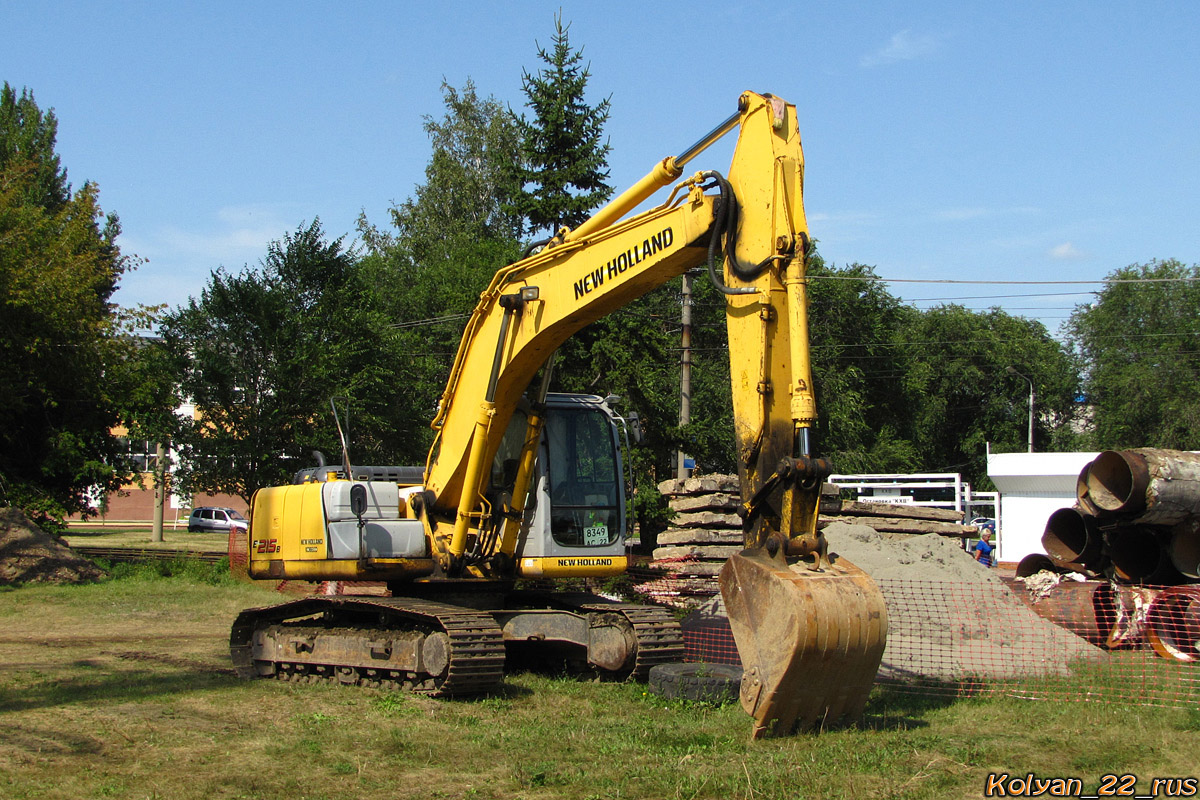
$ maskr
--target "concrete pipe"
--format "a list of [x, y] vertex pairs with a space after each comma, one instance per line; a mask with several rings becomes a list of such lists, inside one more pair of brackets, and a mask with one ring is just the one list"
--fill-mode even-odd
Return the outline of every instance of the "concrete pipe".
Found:
[[1157, 525], [1176, 525], [1193, 516], [1200, 516], [1200, 455], [1186, 452], [1153, 448], [1139, 448], [1128, 450], [1103, 452], [1084, 469], [1077, 484], [1077, 498], [1084, 509], [1094, 508], [1098, 516], [1122, 515], [1134, 522]]
[[1045, 552], [1059, 565], [1073, 570], [1077, 564], [1083, 567], [1095, 567], [1101, 559], [1103, 550], [1103, 537], [1094, 518], [1083, 513], [1079, 507], [1060, 509], [1052, 513], [1047, 521], [1041, 540]]
[[1105, 536], [1112, 567], [1117, 579], [1126, 582], [1147, 585], [1172, 585], [1184, 582], [1184, 578], [1175, 567], [1168, 553], [1163, 532], [1150, 526], [1134, 525], [1122, 525], [1105, 530]]

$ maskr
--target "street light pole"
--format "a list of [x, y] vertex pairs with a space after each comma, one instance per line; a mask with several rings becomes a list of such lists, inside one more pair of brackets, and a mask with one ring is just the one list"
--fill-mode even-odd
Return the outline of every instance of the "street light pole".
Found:
[[1028, 452], [1033, 453], [1034, 403], [1035, 399], [1033, 382], [1028, 376], [1009, 365], [1005, 370], [1010, 374], [1017, 375], [1025, 379], [1029, 383], [1030, 393], [1029, 391], [1028, 433], [1027, 442], [1028, 444]]

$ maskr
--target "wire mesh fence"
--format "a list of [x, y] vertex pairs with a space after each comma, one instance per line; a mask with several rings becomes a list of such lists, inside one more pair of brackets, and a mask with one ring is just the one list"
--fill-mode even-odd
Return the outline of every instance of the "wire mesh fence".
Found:
[[228, 537], [228, 556], [232, 570], [244, 572], [248, 569], [249, 559], [249, 541], [246, 533], [235, 528], [231, 528]]

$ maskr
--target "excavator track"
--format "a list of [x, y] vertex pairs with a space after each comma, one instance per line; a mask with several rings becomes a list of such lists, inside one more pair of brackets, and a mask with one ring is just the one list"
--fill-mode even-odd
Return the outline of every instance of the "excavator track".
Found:
[[651, 667], [661, 664], [683, 661], [684, 645], [679, 623], [669, 612], [655, 606], [635, 606], [620, 604], [615, 607], [608, 605], [585, 606], [584, 610], [622, 614], [631, 625], [637, 642], [636, 659], [630, 678], [634, 680], [647, 680]]
[[[333, 596], [304, 599], [265, 608], [244, 610], [235, 620], [230, 637], [231, 656], [238, 675], [245, 678], [264, 677], [303, 682], [328, 681], [408, 690], [438, 697], [486, 693], [503, 681], [505, 653], [502, 631], [487, 612], [419, 599]], [[362, 645], [356, 653], [353, 644]]]
[[596, 614], [616, 614], [622, 616], [630, 626], [636, 643], [635, 660], [628, 678], [635, 680], [646, 680], [651, 668], [659, 664], [683, 661], [684, 647], [681, 629], [677, 620], [669, 611], [659, 606], [629, 604], [624, 602], [603, 600], [593, 594], [544, 594], [544, 601], [551, 605], [581, 613]]

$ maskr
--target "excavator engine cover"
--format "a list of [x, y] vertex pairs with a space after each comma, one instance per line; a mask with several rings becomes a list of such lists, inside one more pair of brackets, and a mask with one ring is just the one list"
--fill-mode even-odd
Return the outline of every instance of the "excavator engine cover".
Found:
[[753, 738], [773, 737], [832, 724], [841, 719], [854, 720], [861, 716], [879, 666], [886, 641], [887, 615], [882, 594], [866, 573], [845, 559], [836, 557], [817, 571], [804, 561], [788, 564], [782, 552], [772, 558], [765, 548], [749, 548], [730, 558], [721, 570], [719, 581], [731, 627], [744, 668], [740, 697], [743, 708], [754, 718]]

